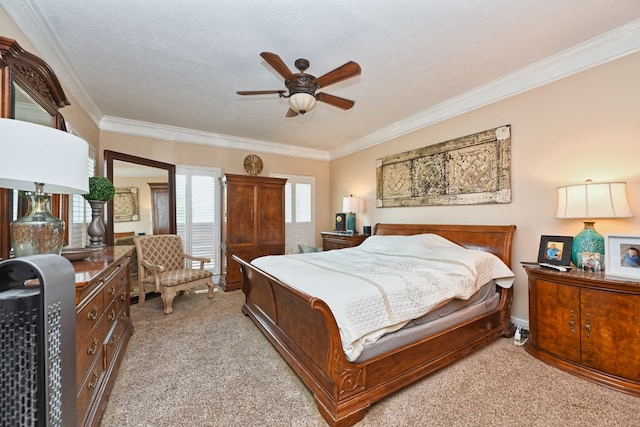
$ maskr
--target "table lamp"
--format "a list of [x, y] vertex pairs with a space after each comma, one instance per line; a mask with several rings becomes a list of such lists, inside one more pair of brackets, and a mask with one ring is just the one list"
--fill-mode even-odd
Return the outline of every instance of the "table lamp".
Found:
[[348, 231], [355, 233], [356, 231], [356, 212], [358, 212], [360, 208], [360, 199], [351, 195], [348, 197], [343, 197], [343, 211], [346, 215], [346, 224], [345, 228], [347, 232]]
[[625, 182], [616, 182], [594, 183], [589, 179], [583, 184], [558, 187], [558, 206], [556, 218], [578, 218], [584, 220], [584, 229], [573, 239], [573, 243], [571, 260], [577, 268], [583, 268], [582, 256], [585, 252], [591, 254], [599, 254], [600, 266], [604, 260], [604, 238], [594, 229], [595, 219], [600, 218], [617, 218], [634, 217], [627, 202]]
[[27, 214], [11, 223], [11, 240], [15, 257], [47, 253], [60, 254], [64, 243], [65, 222], [53, 216], [49, 210], [50, 194], [44, 193], [69, 194], [83, 194], [88, 192], [88, 145], [86, 141], [69, 133], [47, 126], [12, 119], [0, 118], [0, 187], [26, 191], [25, 196], [30, 199]]

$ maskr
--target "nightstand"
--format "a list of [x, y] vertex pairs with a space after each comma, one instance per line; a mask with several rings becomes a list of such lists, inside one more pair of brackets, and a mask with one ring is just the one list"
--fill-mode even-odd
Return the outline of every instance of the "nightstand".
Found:
[[620, 278], [603, 274], [576, 270], [565, 273], [539, 267], [526, 267], [529, 291], [529, 315], [530, 337], [525, 346], [526, 351], [537, 358], [553, 366], [592, 381], [640, 397], [640, 283], [631, 279]]
[[320, 232], [323, 240], [323, 251], [353, 247], [360, 245], [368, 236], [363, 234], [356, 234], [352, 235], [336, 232]]

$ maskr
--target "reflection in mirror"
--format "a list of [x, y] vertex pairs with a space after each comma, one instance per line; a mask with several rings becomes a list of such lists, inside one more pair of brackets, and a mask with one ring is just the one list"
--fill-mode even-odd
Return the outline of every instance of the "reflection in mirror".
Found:
[[35, 123], [47, 126], [53, 126], [53, 117], [40, 105], [32, 98], [18, 85], [14, 82], [12, 82], [12, 88], [15, 98], [14, 106], [13, 104], [14, 111], [13, 118], [20, 120]]
[[[116, 189], [116, 196], [107, 206], [108, 217], [106, 225], [106, 244], [111, 245], [116, 244], [116, 233], [121, 237], [142, 234], [154, 234], [154, 222], [159, 218], [166, 220], [166, 227], [162, 233], [176, 234], [175, 171], [174, 165], [116, 152], [105, 150], [104, 155], [107, 171], [107, 177], [113, 182]], [[153, 184], [161, 183], [166, 187], [165, 198], [160, 202], [154, 202]]]
[[115, 236], [150, 234], [157, 234], [153, 227], [154, 221], [157, 221], [159, 216], [165, 218], [169, 212], [160, 212], [159, 209], [168, 210], [166, 205], [154, 204], [152, 190], [150, 183], [160, 183], [166, 187], [168, 186], [168, 172], [162, 169], [115, 160], [113, 164], [114, 175], [113, 182], [117, 192], [114, 198], [114, 230]]

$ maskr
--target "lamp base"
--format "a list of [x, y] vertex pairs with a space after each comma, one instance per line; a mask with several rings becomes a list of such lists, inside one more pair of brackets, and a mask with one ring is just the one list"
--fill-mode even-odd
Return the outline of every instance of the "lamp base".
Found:
[[346, 213], [346, 231], [356, 232], [356, 214], [354, 213]]
[[64, 244], [64, 240], [65, 222], [53, 216], [49, 210], [50, 195], [46, 194], [26, 193], [25, 195], [29, 200], [28, 210], [26, 215], [12, 222], [10, 226], [12, 245], [15, 257], [19, 257], [40, 254], [55, 254], [59, 255]]
[[576, 268], [591, 271], [598, 271], [603, 270], [604, 254], [605, 252], [604, 237], [597, 232], [594, 227], [595, 222], [591, 221], [584, 221], [585, 228], [579, 234], [574, 237], [572, 249], [572, 255], [571, 259]]

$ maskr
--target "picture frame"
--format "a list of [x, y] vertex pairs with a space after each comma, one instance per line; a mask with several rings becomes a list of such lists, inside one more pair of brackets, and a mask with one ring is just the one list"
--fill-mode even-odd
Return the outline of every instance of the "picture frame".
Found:
[[114, 213], [114, 222], [125, 222], [140, 221], [139, 213], [138, 192], [138, 187], [127, 187], [125, 188], [116, 188], [116, 189], [113, 201]]
[[607, 274], [636, 279], [640, 280], [640, 235], [616, 234], [607, 234], [605, 237], [605, 263]]
[[569, 266], [570, 264], [573, 241], [573, 236], [565, 236], [541, 235], [538, 257], [538, 263], [544, 263], [561, 266]]

